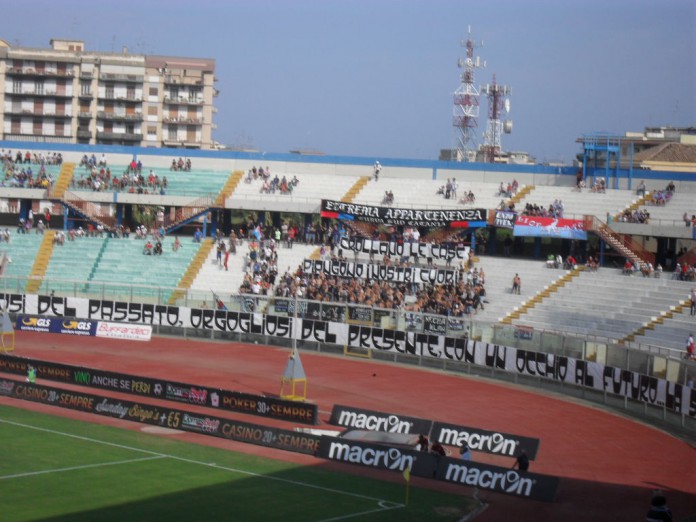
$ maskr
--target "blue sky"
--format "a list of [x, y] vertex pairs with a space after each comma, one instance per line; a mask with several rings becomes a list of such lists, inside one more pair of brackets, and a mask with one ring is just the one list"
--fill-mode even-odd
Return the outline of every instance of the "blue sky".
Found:
[[[474, 39], [485, 44], [476, 51], [488, 66], [476, 71], [476, 84], [490, 83], [493, 75], [512, 89], [510, 118], [514, 121], [513, 133], [503, 137], [504, 149], [530, 152], [540, 161], [571, 161], [580, 149], [575, 139], [596, 131], [619, 133], [642, 130], [646, 126], [696, 126], [696, 2], [692, 0], [507, 0], [186, 0], [98, 0], [1, 0], [0, 37], [12, 45], [47, 47], [51, 38], [83, 39], [88, 50], [119, 51], [125, 46], [135, 53], [215, 58], [219, 79], [215, 139], [230, 146], [248, 145], [265, 152], [284, 152], [299, 148], [350, 156], [436, 159], [440, 149], [454, 146], [452, 95], [460, 80], [457, 60], [462, 51], [459, 44], [471, 26]], [[482, 98], [478, 133], [481, 141], [488, 107]]]

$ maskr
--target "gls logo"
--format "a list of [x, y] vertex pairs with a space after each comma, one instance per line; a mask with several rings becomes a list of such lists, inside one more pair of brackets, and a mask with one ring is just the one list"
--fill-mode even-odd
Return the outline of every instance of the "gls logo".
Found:
[[49, 327], [51, 323], [50, 319], [42, 318], [30, 317], [26, 317], [22, 319], [22, 324], [28, 326]]
[[91, 329], [92, 323], [90, 322], [66, 321], [62, 323], [63, 328], [67, 330], [73, 330], [88, 331]]

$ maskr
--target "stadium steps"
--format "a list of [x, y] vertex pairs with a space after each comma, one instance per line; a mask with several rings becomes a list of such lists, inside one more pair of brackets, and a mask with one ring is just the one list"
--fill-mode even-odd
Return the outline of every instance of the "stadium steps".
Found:
[[341, 202], [347, 203], [351, 203], [354, 199], [371, 179], [369, 176], [361, 176], [353, 185], [344, 195], [341, 199]]
[[64, 196], [66, 191], [73, 179], [75, 167], [75, 163], [63, 163], [59, 176], [53, 188], [52, 195], [53, 199], [62, 199]]
[[318, 247], [314, 249], [314, 250], [308, 257], [308, 259], [315, 260], [320, 260], [321, 258], [321, 247]]
[[535, 185], [525, 185], [519, 189], [517, 193], [512, 196], [507, 203], [509, 207], [512, 203], [516, 206], [528, 195], [535, 189]]
[[103, 242], [101, 246], [91, 269], [87, 279], [88, 282], [93, 280], [94, 276], [110, 240], [108, 236]]
[[242, 179], [244, 175], [244, 171], [238, 170], [232, 173], [219, 193], [215, 201], [215, 207], [224, 207], [226, 198], [230, 197], [234, 192]]
[[635, 331], [627, 335], [618, 341], [618, 344], [626, 344], [635, 341], [636, 338], [645, 334], [647, 330], [654, 330], [657, 325], [663, 325], [666, 319], [672, 319], [677, 314], [682, 314], [686, 310], [690, 308], [690, 300], [688, 299], [680, 300], [677, 306], [672, 306], [669, 311], [662, 311], [659, 316], [653, 318]]
[[614, 219], [618, 221], [623, 214], [627, 211], [631, 212], [631, 213], [635, 211], [642, 206], [647, 205], [649, 201], [652, 201], [652, 197], [650, 193], [646, 192], [642, 197], [637, 200], [633, 202], [625, 208], [614, 215]]
[[42, 283], [52, 255], [54, 244], [55, 231], [51, 230], [45, 231], [45, 233], [34, 262], [30, 276], [26, 286], [26, 293], [31, 294], [37, 293]]
[[177, 301], [185, 296], [186, 290], [190, 289], [192, 284], [212, 250], [215, 243], [212, 238], [205, 238], [186, 271], [177, 285], [177, 289], [173, 292], [168, 301], [169, 304], [176, 304]]
[[641, 247], [638, 243], [615, 232], [605, 223], [596, 218], [593, 218], [591, 229], [613, 248], [634, 263], [650, 262], [654, 265], [655, 259], [655, 255]]
[[518, 309], [517, 307], [505, 317], [500, 320], [500, 323], [505, 324], [512, 324], [512, 321], [518, 319], [529, 310], [533, 308], [545, 299], [549, 297], [559, 289], [579, 275], [586, 268], [583, 266], [578, 266], [578, 267], [566, 273], [551, 284], [540, 291], [530, 299], [524, 303]]

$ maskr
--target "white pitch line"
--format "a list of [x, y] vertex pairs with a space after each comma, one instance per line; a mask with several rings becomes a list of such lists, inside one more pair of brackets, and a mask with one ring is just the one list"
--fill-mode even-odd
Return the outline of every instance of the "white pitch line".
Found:
[[317, 522], [334, 522], [353, 518], [365, 515], [384, 512], [389, 510], [401, 508], [406, 506], [402, 504], [393, 504], [390, 506], [380, 506], [380, 508], [356, 513], [332, 518], [324, 519]]
[[10, 475], [0, 476], [0, 480], [16, 478], [20, 478], [39, 475], [72, 471], [79, 470], [124, 464], [146, 461], [165, 458], [167, 457], [163, 455], [161, 456], [157, 456], [145, 457], [137, 459], [131, 459], [122, 461], [98, 463], [71, 467], [37, 471]]
[[0, 419], [0, 423], [3, 423], [53, 434], [90, 442], [149, 454], [155, 457], [165, 457], [189, 463], [237, 473], [264, 479], [273, 480], [299, 486], [311, 488], [323, 491], [379, 502], [379, 504], [386, 503], [393, 505], [395, 507], [383, 508], [375, 511], [406, 507], [405, 505], [391, 502], [387, 500], [316, 485], [293, 480], [270, 476], [244, 470], [216, 465], [216, 464], [203, 462], [176, 456], [110, 442], [44, 428], [2, 419]]

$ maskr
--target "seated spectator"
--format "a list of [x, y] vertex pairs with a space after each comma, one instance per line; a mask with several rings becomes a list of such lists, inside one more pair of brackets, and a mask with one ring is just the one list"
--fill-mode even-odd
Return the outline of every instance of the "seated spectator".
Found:
[[149, 239], [144, 246], [143, 250], [143, 254], [146, 255], [152, 255], [153, 253], [153, 248], [154, 248], [152, 243]]
[[174, 243], [172, 247], [174, 252], [178, 251], [179, 247], [180, 249], [181, 243], [179, 237], [177, 236]]
[[163, 251], [162, 244], [160, 241], [157, 241], [154, 247], [154, 255], [162, 255]]

